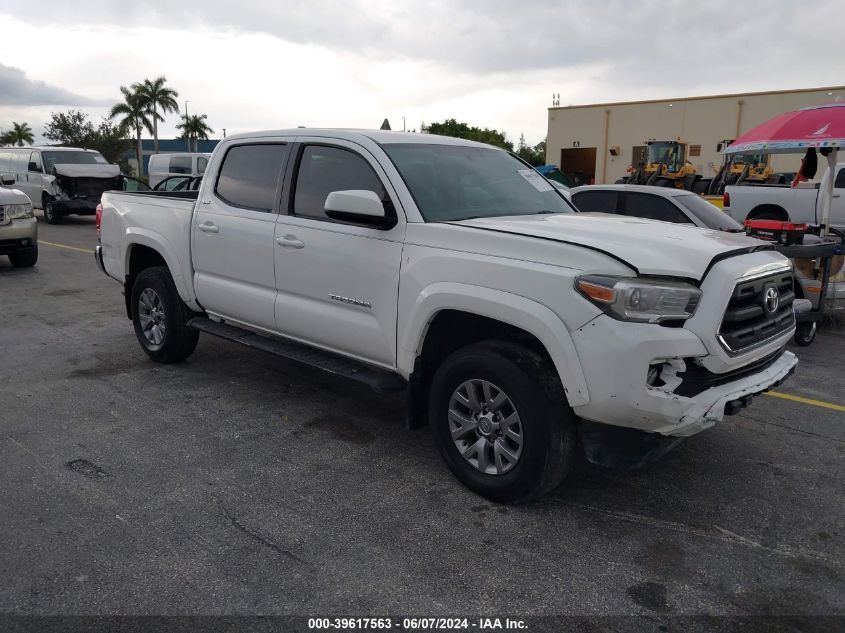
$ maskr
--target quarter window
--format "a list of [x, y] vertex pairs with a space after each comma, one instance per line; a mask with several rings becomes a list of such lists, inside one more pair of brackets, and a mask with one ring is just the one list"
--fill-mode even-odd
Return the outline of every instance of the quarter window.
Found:
[[323, 219], [327, 219], [324, 209], [325, 202], [329, 194], [335, 191], [356, 190], [367, 190], [375, 192], [384, 202], [389, 200], [383, 185], [369, 163], [359, 155], [349, 150], [333, 147], [312, 145], [304, 147], [297, 174], [293, 211], [294, 215]]
[[654, 195], [635, 193], [625, 193], [625, 215], [647, 219], [678, 223], [692, 224], [689, 218], [669, 200]]
[[197, 158], [197, 170], [198, 174], [204, 174], [208, 163], [208, 159], [202, 156]]
[[834, 188], [845, 188], [845, 168], [840, 168], [837, 174], [834, 184]]
[[287, 144], [255, 144], [231, 147], [227, 152], [222, 163], [215, 189], [216, 195], [229, 205], [252, 210], [268, 212], [273, 210], [278, 182], [288, 151]]

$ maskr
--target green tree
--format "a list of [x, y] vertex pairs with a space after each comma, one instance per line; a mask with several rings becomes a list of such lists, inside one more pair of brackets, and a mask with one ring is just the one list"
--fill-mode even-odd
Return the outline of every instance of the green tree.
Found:
[[470, 126], [466, 123], [460, 123], [453, 119], [448, 119], [441, 123], [432, 123], [427, 126], [422, 126], [422, 131], [427, 133], [466, 139], [497, 146], [512, 152], [514, 150], [513, 143], [507, 140], [506, 134], [493, 129]]
[[129, 88], [121, 85], [120, 90], [124, 98], [123, 102], [115, 104], [110, 110], [109, 119], [119, 118], [118, 124], [123, 130], [130, 131], [135, 134], [136, 146], [136, 156], [138, 167], [138, 176], [143, 175], [142, 148], [141, 136], [144, 129], [152, 130], [152, 124], [147, 114], [147, 106], [143, 97], [136, 92]]
[[198, 115], [182, 116], [182, 121], [175, 127], [183, 132], [179, 138], [193, 140], [194, 151], [198, 151], [198, 139], [208, 140], [209, 136], [215, 131], [207, 125], [207, 114]]
[[545, 140], [532, 147], [527, 144], [524, 137], [521, 133], [516, 152], [518, 156], [533, 166], [541, 165], [545, 163]]
[[21, 123], [13, 122], [12, 129], [5, 133], [0, 139], [0, 145], [13, 145], [24, 146], [26, 143], [31, 145], [34, 141], [32, 130], [26, 122]]
[[51, 113], [51, 118], [44, 130], [44, 137], [59, 145], [85, 147], [95, 132], [94, 124], [88, 120], [88, 115], [79, 110], [71, 110], [60, 113]]
[[158, 122], [164, 120], [163, 114], [179, 111], [177, 102], [178, 92], [167, 86], [165, 76], [160, 76], [153, 80], [148, 79], [132, 85], [132, 90], [141, 97], [146, 106], [148, 114], [151, 118], [153, 130], [155, 153], [159, 153], [159, 143], [157, 129]]
[[51, 118], [45, 127], [44, 136], [58, 145], [70, 146], [99, 151], [110, 163], [118, 164], [125, 173], [132, 171], [128, 164], [122, 157], [123, 153], [131, 146], [131, 142], [127, 137], [127, 130], [123, 125], [116, 124], [109, 119], [105, 119], [97, 126], [89, 120], [88, 115], [78, 110], [70, 110], [66, 112], [51, 113]]

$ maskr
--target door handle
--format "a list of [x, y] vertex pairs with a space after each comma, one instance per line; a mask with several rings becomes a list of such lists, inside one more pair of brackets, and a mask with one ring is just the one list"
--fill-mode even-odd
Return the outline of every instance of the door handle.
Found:
[[219, 228], [212, 223], [208, 222], [203, 224], [198, 225], [198, 228], [202, 231], [208, 233], [219, 233]]
[[840, 194], [833, 194], [832, 197], [834, 198], [838, 198], [842, 195]]
[[284, 235], [286, 236], [276, 238], [276, 243], [281, 246], [287, 248], [299, 249], [303, 248], [305, 244], [295, 236], [291, 234]]

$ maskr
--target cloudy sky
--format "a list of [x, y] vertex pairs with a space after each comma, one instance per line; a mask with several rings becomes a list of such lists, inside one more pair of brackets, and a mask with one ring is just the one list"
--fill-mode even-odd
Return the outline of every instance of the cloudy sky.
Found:
[[[841, 42], [845, 5], [841, 0], [768, 1], [704, 0], [697, 2], [615, 0], [568, 2], [561, 0], [366, 0], [289, 2], [285, 0], [122, 1], [116, 0], [3, 0], [0, 13], [0, 128], [7, 129], [13, 121], [27, 121], [36, 133], [36, 143], [51, 112], [80, 108], [98, 120], [119, 97], [119, 86], [162, 75], [179, 93], [180, 108], [206, 114], [216, 136], [239, 131], [304, 126], [376, 128], [386, 116], [394, 129], [411, 128], [450, 117], [505, 131], [514, 142], [522, 132], [531, 144], [544, 139], [552, 93], [559, 93], [562, 105], [845, 84]], [[160, 128], [162, 138], [173, 136], [178, 117], [172, 114]]]

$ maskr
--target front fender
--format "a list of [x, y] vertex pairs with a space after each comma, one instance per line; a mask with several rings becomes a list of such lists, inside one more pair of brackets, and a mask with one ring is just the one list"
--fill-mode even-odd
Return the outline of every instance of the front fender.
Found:
[[420, 354], [428, 327], [439, 311], [446, 310], [455, 310], [486, 317], [503, 322], [526, 331], [536, 337], [543, 345], [549, 354], [559, 375], [571, 406], [577, 406], [589, 403], [589, 395], [585, 378], [572, 338], [562, 321], [547, 307], [537, 302], [515, 294], [478, 286], [448, 282], [438, 282], [430, 285], [420, 292], [410, 309], [398, 336], [398, 350], [397, 365], [401, 374], [406, 377], [411, 376], [416, 358]]

